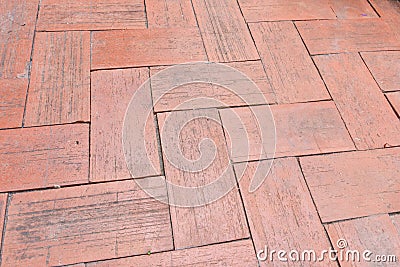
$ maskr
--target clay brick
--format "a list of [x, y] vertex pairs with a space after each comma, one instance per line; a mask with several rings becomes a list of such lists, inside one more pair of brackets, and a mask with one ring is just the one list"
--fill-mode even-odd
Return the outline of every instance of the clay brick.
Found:
[[[2, 240], [3, 229], [4, 225], [6, 209], [7, 205], [7, 194], [0, 194], [0, 240]], [[0, 244], [0, 251], [2, 251], [2, 244]]]
[[313, 57], [325, 81], [333, 99], [346, 124], [351, 135], [358, 149], [381, 148], [388, 146], [400, 145], [400, 123], [391, 109], [389, 105], [361, 58], [358, 54], [338, 54], [334, 55], [326, 55]]
[[400, 92], [394, 92], [392, 93], [387, 93], [386, 95], [387, 97], [394, 109], [397, 113], [398, 116], [400, 116]]
[[[92, 110], [91, 129], [91, 181], [106, 181], [124, 179], [131, 177], [124, 155], [122, 137], [124, 117], [131, 99], [142, 83], [148, 79], [148, 68], [131, 69], [99, 71], [92, 72], [92, 101], [91, 106]], [[160, 161], [158, 153], [158, 148], [156, 136], [156, 129], [154, 123], [154, 117], [151, 115], [148, 119], [146, 140], [147, 154], [157, 169], [148, 169], [144, 163], [139, 161], [135, 162], [135, 177], [141, 177], [160, 174]], [[142, 100], [143, 107], [151, 111], [151, 94], [149, 91]]]
[[[275, 93], [268, 81], [262, 64], [260, 61], [249, 61], [247, 62], [238, 62], [226, 63], [226, 65], [232, 67], [248, 76], [257, 86], [260, 90], [260, 94], [255, 94], [251, 97], [252, 101], [245, 103], [241, 97], [244, 97], [236, 94], [221, 86], [202, 83], [195, 83], [181, 86], [173, 89], [166, 94], [160, 91], [154, 85], [152, 93], [154, 102], [159, 99], [154, 105], [154, 109], [156, 112], [176, 110], [188, 109], [207, 108], [227, 106], [236, 106], [258, 104], [275, 103]], [[158, 72], [165, 69], [167, 67], [153, 67], [151, 70], [151, 76], [155, 75]], [[219, 101], [219, 103], [212, 101], [203, 101], [189, 102], [189, 101], [198, 98], [208, 98]], [[239, 80], [235, 80], [236, 77], [232, 77], [231, 83], [242, 82]], [[249, 99], [250, 92], [245, 96]], [[182, 73], [182, 75], [187, 75], [186, 73]], [[229, 75], [225, 76], [229, 79]], [[221, 77], [224, 75], [222, 72]]]
[[[169, 218], [168, 206], [150, 197], [138, 187], [133, 180], [119, 182], [96, 184], [51, 190], [14, 194], [9, 209], [7, 227], [4, 239], [3, 262], [4, 266], [48, 266], [61, 265], [142, 254], [152, 251], [156, 252], [164, 250], [172, 249], [172, 237]], [[160, 179], [152, 186], [157, 186], [160, 194], [166, 199], [165, 181]], [[153, 177], [148, 179], [158, 179]]]
[[89, 32], [59, 32], [55, 33], [37, 33], [35, 40], [35, 44], [32, 71], [25, 117], [25, 125], [30, 126], [59, 124], [77, 122], [85, 122], [90, 120], [90, 36]]
[[286, 0], [282, 1], [272, 0], [239, 0], [239, 3], [245, 18], [247, 22], [273, 21], [288, 20], [297, 20], [320, 19], [335, 19], [336, 17], [330, 6], [328, 5], [328, 1], [320, 0], [296, 1]]
[[[380, 263], [375, 261], [375, 257], [378, 255], [396, 255], [398, 260], [400, 253], [400, 238], [388, 214], [372, 216], [325, 225], [330, 238], [336, 250], [343, 253], [343, 259], [339, 258], [340, 266], [346, 267], [349, 266], [394, 266], [393, 263]], [[360, 261], [346, 260], [346, 251], [350, 250], [357, 250], [360, 254]], [[347, 241], [348, 246], [342, 251], [337, 245], [339, 239], [343, 239]], [[368, 250], [373, 253], [369, 256], [371, 260], [369, 263], [363, 259], [363, 251]]]
[[373, 18], [369, 19], [339, 20], [309, 21], [300, 21], [295, 23], [308, 49], [311, 54], [324, 54], [346, 52], [368, 51], [381, 50], [393, 50], [400, 49], [400, 41], [396, 36], [394, 31], [389, 23], [379, 18]]
[[399, 235], [400, 237], [400, 214], [395, 214], [390, 216], [392, 221], [392, 222], [396, 228]]
[[192, 266], [196, 267], [211, 266], [258, 266], [251, 240], [243, 240], [234, 242], [214, 245], [197, 248], [192, 248], [183, 250], [179, 250], [148, 255], [118, 259], [95, 263], [91, 263], [87, 264], [87, 267], [101, 267], [124, 266], [162, 266], [166, 267], [183, 266]]
[[0, 79], [17, 79], [15, 78], [27, 79], [28, 75], [33, 37], [39, 0], [17, 0], [15, 1], [2, 1], [0, 4], [0, 17], [1, 23], [0, 40]]
[[375, 214], [400, 211], [400, 148], [390, 148], [381, 150], [363, 151], [307, 157], [299, 159], [306, 179], [322, 220], [324, 222], [353, 218]]
[[12, 128], [21, 127], [22, 125], [23, 116], [25, 104], [26, 94], [28, 85], [28, 81], [25, 79], [0, 79], [0, 128]]
[[[269, 166], [270, 162], [266, 161], [248, 163], [247, 168], [245, 163], [235, 164], [236, 175], [244, 174], [240, 178], [240, 187], [242, 194], [256, 251], [264, 250], [266, 245], [269, 250], [296, 250], [300, 251], [311, 248], [318, 251], [330, 248], [329, 242], [314, 206], [297, 161], [295, 158], [287, 158], [274, 160], [270, 172], [264, 174], [265, 180], [261, 186], [253, 193], [249, 193], [250, 182], [258, 168], [263, 170]], [[325, 260], [323, 266], [337, 266], [335, 263]], [[262, 266], [270, 266], [271, 261], [268, 259], [265, 261], [261, 261]], [[278, 262], [277, 257], [274, 261]]]
[[[388, 0], [369, 0], [378, 13], [383, 19], [388, 20], [399, 21], [400, 19], [400, 4], [398, 1]], [[396, 24], [392, 26], [394, 26], [398, 28]]]
[[206, 56], [201, 38], [197, 29], [181, 29], [175, 28], [173, 29], [148, 29], [107, 31], [93, 32], [92, 37], [92, 69], [131, 67], [138, 66], [143, 66], [166, 65], [206, 60]]
[[0, 172], [0, 191], [22, 190], [26, 189], [50, 187], [54, 185], [68, 185], [88, 182], [89, 160], [89, 130], [88, 125], [84, 124], [44, 127], [24, 128], [0, 131], [0, 161], [2, 165]]
[[243, 18], [239, 7], [236, 1], [224, 0], [193, 0], [192, 2], [197, 18], [200, 30], [203, 38], [209, 61], [218, 62], [227, 62], [260, 59], [258, 53], [255, 47], [249, 31]]
[[182, 28], [191, 27], [196, 28], [197, 24], [192, 5], [191, 1], [179, 0], [146, 0], [146, 11], [148, 22], [149, 28]]
[[342, 19], [363, 18], [371, 18], [378, 17], [377, 15], [367, 0], [332, 0], [334, 1], [329, 1], [329, 3], [332, 9], [335, 13], [338, 19]]
[[146, 28], [146, 19], [144, 2], [139, 0], [128, 1], [126, 0], [106, 0], [85, 1], [73, 0], [42, 0], [41, 4], [37, 27], [38, 31], [60, 31], [83, 30], [97, 30], [120, 29], [129, 29]]
[[[212, 193], [227, 192], [225, 196], [209, 204], [200, 206], [202, 201], [209, 203], [209, 195], [207, 189], [197, 191], [189, 195], [182, 195], [176, 188], [168, 187], [170, 201], [177, 203], [182, 197], [195, 203], [197, 207], [170, 206], [175, 248], [184, 248], [234, 240], [248, 237], [249, 234], [233, 171], [229, 161], [222, 128], [220, 124], [217, 109], [191, 111], [180, 111], [169, 113], [158, 113], [166, 179], [172, 184], [187, 187], [201, 187], [213, 182], [219, 178], [223, 177], [209, 189]], [[216, 150], [215, 158], [210, 159], [205, 155], [211, 152], [209, 146], [198, 145], [205, 138], [209, 138], [214, 142]], [[174, 149], [178, 149], [177, 153], [181, 152], [183, 158], [190, 161], [194, 161], [193, 166], [201, 165], [199, 171], [193, 171], [186, 169], [189, 165], [184, 164], [183, 159], [179, 158]], [[175, 136], [179, 136], [178, 144], [174, 144], [174, 139], [169, 132], [164, 132], [167, 128], [176, 130]], [[229, 192], [224, 190], [234, 188]], [[179, 131], [182, 125], [185, 126]]]
[[[270, 107], [274, 118], [276, 130], [276, 147], [275, 157], [294, 156], [332, 152], [339, 151], [354, 150], [354, 145], [347, 131], [333, 102], [307, 103], [276, 105]], [[241, 119], [242, 125], [235, 125], [235, 121], [232, 117], [234, 114], [225, 110], [220, 111], [222, 121], [227, 134], [229, 134], [234, 146], [240, 147], [242, 144], [248, 142], [250, 147], [249, 160], [253, 160], [274, 157], [271, 153], [271, 146], [275, 144], [274, 136], [268, 136], [262, 142], [256, 118], [248, 107], [233, 109]], [[247, 161], [247, 156], [246, 149], [231, 149], [231, 158], [233, 162]], [[239, 131], [244, 127], [248, 135], [248, 140], [243, 140], [239, 138]], [[253, 108], [256, 114], [262, 109], [266, 110], [268, 106], [258, 106]]]
[[262, 23], [250, 24], [250, 28], [257, 46], [269, 80], [276, 94], [278, 103], [287, 103], [311, 101], [325, 99], [329, 99], [330, 97], [318, 73], [297, 31], [292, 22], [271, 22], [267, 23]]
[[361, 53], [361, 55], [367, 65], [368, 68], [374, 77], [376, 81], [382, 90], [386, 92], [400, 90], [400, 51], [382, 51], [378, 52], [365, 52]]

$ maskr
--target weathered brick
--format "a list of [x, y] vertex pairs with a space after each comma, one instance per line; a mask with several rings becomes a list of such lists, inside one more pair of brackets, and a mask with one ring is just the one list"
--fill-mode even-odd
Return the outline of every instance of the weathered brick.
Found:
[[268, 78], [275, 92], [278, 103], [287, 103], [311, 101], [325, 99], [329, 99], [330, 97], [303, 43], [292, 22], [269, 22], [267, 23], [260, 23], [250, 24], [250, 28], [259, 51]]
[[370, 19], [338, 20], [303, 21], [296, 22], [296, 25], [306, 45], [311, 54], [324, 54], [346, 52], [368, 51], [381, 50], [396, 50], [400, 49], [400, 40], [394, 32], [390, 23], [379, 18], [372, 18]]
[[166, 267], [183, 266], [187, 266], [202, 267], [206, 265], [225, 266], [258, 266], [251, 240], [243, 240], [234, 242], [220, 244], [174, 251], [141, 256], [118, 259], [94, 263], [89, 263], [86, 267], [101, 267], [124, 266], [162, 266]]
[[301, 165], [312, 195], [320, 215], [323, 222], [333, 221], [389, 212], [396, 212], [400, 211], [400, 148], [391, 148], [388, 149], [352, 152], [318, 156], [306, 157], [300, 159]]
[[[92, 95], [91, 106], [92, 110], [91, 129], [91, 181], [106, 181], [130, 178], [131, 174], [127, 167], [126, 159], [124, 154], [122, 138], [124, 117], [131, 99], [133, 95], [137, 92], [139, 88], [148, 78], [148, 68], [140, 68], [136, 69], [110, 70], [92, 72]], [[148, 168], [143, 162], [137, 161], [134, 163], [135, 167], [135, 178], [161, 174], [160, 161], [156, 136], [156, 129], [154, 123], [154, 116], [151, 114], [148, 119], [146, 137], [147, 155], [143, 155], [143, 159], [147, 156], [152, 160], [153, 164], [156, 169]], [[152, 109], [151, 95], [150, 91], [143, 95], [142, 105], [151, 111]]]
[[31, 80], [28, 95], [25, 118], [25, 125], [30, 126], [59, 124], [77, 122], [86, 122], [90, 120], [90, 36], [89, 32], [59, 32], [55, 33], [36, 33]]
[[98, 69], [145, 66], [166, 65], [182, 63], [194, 61], [202, 61], [206, 60], [206, 56], [201, 38], [198, 29], [181, 29], [177, 28], [167, 29], [158, 29], [117, 30], [115, 31], [105, 31], [93, 32], [92, 37], [92, 69]]
[[400, 90], [400, 51], [382, 51], [378, 52], [365, 52], [361, 53], [361, 55], [376, 81], [381, 89], [386, 92], [391, 91]]
[[398, 145], [400, 144], [400, 122], [392, 111], [387, 101], [374, 80], [369, 71], [358, 54], [346, 54], [325, 55], [313, 57], [326, 83], [332, 97], [358, 149], [379, 148]]
[[[322, 226], [298, 164], [296, 158], [287, 158], [274, 160], [270, 171], [265, 173], [258, 173], [266, 178], [259, 189], [251, 193], [249, 191], [250, 183], [257, 170], [267, 170], [270, 162], [266, 161], [246, 163], [235, 164], [235, 168], [237, 175], [243, 174], [240, 181], [240, 187], [242, 194], [256, 251], [265, 250], [261, 256], [266, 256], [265, 246], [270, 250], [287, 250], [285, 251], [295, 250], [300, 251], [312, 248], [317, 251], [321, 251], [330, 247], [329, 241]], [[324, 266], [338, 266], [334, 263], [326, 259], [322, 262]], [[267, 258], [267, 260], [261, 262], [263, 267], [275, 262]], [[274, 261], [279, 262], [275, 255]]]
[[[30, 192], [14, 194], [9, 208], [7, 227], [4, 239], [3, 266], [53, 266], [128, 256], [172, 249], [172, 236], [169, 218], [168, 206], [150, 197], [138, 187], [133, 180], [110, 183], [96, 184], [52, 190]], [[157, 187], [161, 197], [166, 198], [166, 191], [164, 179], [160, 179], [152, 185]], [[159, 179], [154, 177], [149, 179]]]
[[[333, 102], [325, 102], [276, 105], [270, 106], [275, 123], [276, 131], [276, 140], [265, 132], [262, 133], [266, 136], [263, 141], [258, 128], [257, 115], [257, 111], [262, 109], [267, 110], [268, 106], [258, 106], [253, 108], [256, 114], [254, 115], [250, 109], [246, 107], [233, 109], [241, 119], [241, 125], [236, 125], [236, 120], [231, 116], [235, 115], [229, 111], [223, 110], [220, 111], [222, 122], [234, 145], [239, 147], [248, 142], [249, 146], [249, 159], [246, 149], [231, 149], [231, 159], [235, 162], [267, 158], [273, 157], [271, 147], [276, 143], [275, 157], [294, 156], [332, 152], [339, 151], [354, 150], [354, 145], [347, 131]], [[245, 128], [247, 135], [247, 140], [240, 139], [242, 128]], [[273, 129], [268, 128], [267, 131], [273, 131]]]
[[400, 92], [395, 92], [391, 93], [387, 93], [386, 95], [394, 109], [397, 113], [397, 114], [400, 118]]
[[[0, 240], [2, 240], [3, 229], [4, 225], [6, 209], [7, 207], [7, 194], [0, 194]], [[0, 244], [0, 251], [2, 251], [2, 244]]]
[[[176, 110], [217, 107], [230, 106], [236, 106], [260, 104], [275, 103], [275, 93], [267, 78], [261, 61], [249, 61], [247, 62], [234, 62], [225, 64], [247, 75], [249, 79], [255, 83], [259, 90], [255, 93], [246, 88], [246, 81], [237, 80], [237, 77], [229, 77], [231, 73], [225, 75], [220, 72], [220, 77], [228, 78], [226, 83], [242, 83], [245, 96], [221, 86], [203, 83], [193, 83], [177, 87], [166, 93], [157, 89], [158, 87], [153, 84], [152, 91], [155, 112]], [[167, 67], [153, 67], [151, 70], [151, 77], [158, 72], [165, 69]], [[191, 102], [189, 101], [201, 98], [206, 98], [219, 101], [220, 102], [206, 100]], [[163, 82], [159, 77], [156, 82]], [[251, 101], [244, 102], [244, 99], [251, 99]], [[187, 73], [181, 73], [181, 75], [187, 75]]]
[[37, 27], [38, 31], [60, 31], [83, 30], [97, 30], [120, 29], [129, 29], [146, 28], [146, 19], [144, 2], [139, 0], [106, 0], [85, 1], [73, 0], [42, 0], [41, 4]]
[[[168, 186], [169, 200], [181, 206], [170, 206], [175, 248], [184, 248], [222, 242], [244, 238], [249, 236], [243, 209], [225, 144], [223, 132], [219, 119], [217, 110], [202, 110], [194, 111], [181, 111], [158, 114], [166, 179], [174, 185], [186, 187], [203, 187], [222, 177], [218, 182], [214, 183], [210, 189], [199, 189], [191, 194], [174, 188]], [[209, 138], [214, 142], [216, 150], [215, 158], [211, 157], [211, 162], [208, 161], [210, 155], [209, 146], [198, 146], [204, 138]], [[179, 136], [178, 144], [174, 144], [174, 139], [169, 132], [164, 132], [166, 128], [176, 130], [175, 136]], [[211, 197], [214, 193], [224, 197], [213, 202]], [[199, 166], [199, 171], [186, 169], [190, 166]], [[195, 203], [196, 207], [181, 207], [191, 203]], [[195, 162], [192, 164], [184, 164], [183, 159]], [[180, 204], [182, 199], [189, 203]], [[179, 158], [178, 151], [184, 159]], [[204, 201], [208, 205], [201, 205]], [[179, 131], [182, 125], [185, 126]]]
[[0, 79], [0, 128], [12, 128], [21, 127], [22, 123], [26, 97], [28, 82], [26, 79]]
[[72, 125], [68, 125], [44, 127], [25, 128], [6, 130], [0, 131], [0, 160], [2, 167], [0, 170], [0, 192], [38, 188], [50, 187], [56, 185], [68, 185], [88, 182], [89, 162], [89, 128], [87, 124], [76, 124]]
[[243, 18], [239, 7], [236, 1], [224, 0], [193, 0], [193, 5], [197, 18], [200, 30], [203, 38], [209, 61], [218, 62], [225, 62], [260, 59], [249, 31]]
[[146, 12], [148, 20], [148, 24], [149, 28], [182, 28], [191, 27], [196, 28], [197, 24], [191, 1], [179, 0], [146, 0]]
[[[338, 252], [339, 250], [339, 255], [343, 254], [342, 258], [339, 256], [338, 258], [340, 265], [345, 267], [350, 266], [391, 266], [393, 263], [388, 262], [381, 265], [375, 257], [378, 255], [394, 255], [398, 258], [400, 254], [400, 238], [390, 218], [386, 213], [385, 215], [380, 215], [333, 223], [326, 225], [326, 228], [333, 245]], [[337, 243], [339, 239], [344, 239], [347, 243], [347, 245], [343, 250], [338, 247]], [[369, 256], [371, 260], [370, 263], [363, 258], [365, 249], [373, 252]], [[359, 259], [352, 260], [352, 254], [348, 254], [349, 251], [359, 251]], [[348, 255], [349, 260], [345, 259]]]

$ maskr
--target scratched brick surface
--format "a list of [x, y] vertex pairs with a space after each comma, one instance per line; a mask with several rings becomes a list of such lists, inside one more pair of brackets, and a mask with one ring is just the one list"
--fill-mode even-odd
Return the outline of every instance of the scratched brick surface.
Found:
[[146, 18], [144, 2], [137, 0], [130, 1], [124, 0], [97, 0], [93, 1], [65, 0], [42, 0], [41, 4], [37, 27], [38, 31], [60, 31], [83, 30], [97, 30], [120, 29], [127, 29], [146, 28]]
[[90, 32], [72, 32], [42, 33], [36, 34], [32, 71], [25, 117], [25, 126], [46, 125], [79, 122], [86, 122], [90, 120]]
[[88, 182], [89, 167], [89, 126], [86, 124], [74, 124], [49, 127], [44, 127], [24, 128], [0, 131], [0, 160], [2, 168], [0, 170], [0, 192], [16, 190], [51, 187], [55, 185], [64, 185], [86, 183]]
[[28, 85], [28, 81], [25, 79], [0, 79], [0, 128], [12, 128], [21, 127], [22, 123], [25, 105], [25, 101]]
[[172, 27], [181, 28], [189, 27], [195, 28], [197, 27], [197, 23], [191, 2], [183, 0], [146, 0], [146, 11], [148, 22], [149, 28], [174, 28]]
[[[53, 266], [141, 254], [172, 249], [172, 240], [169, 216], [168, 206], [150, 197], [136, 185], [133, 180], [119, 182], [87, 185], [83, 186], [44, 191], [28, 192], [13, 195], [9, 209], [7, 226], [4, 239], [4, 247], [2, 260], [4, 266], [28, 265], [33, 266]], [[165, 183], [161, 180], [152, 186], [157, 188], [158, 195], [165, 199], [166, 195]]]

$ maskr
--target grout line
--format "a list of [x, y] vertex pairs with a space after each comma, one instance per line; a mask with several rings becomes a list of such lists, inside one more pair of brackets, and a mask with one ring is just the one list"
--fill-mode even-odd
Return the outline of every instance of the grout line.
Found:
[[3, 225], [3, 229], [1, 229], [2, 233], [2, 237], [0, 241], [0, 266], [2, 266], [2, 258], [4, 249], [4, 245], [6, 230], [6, 226], [8, 221], [8, 217], [9, 207], [11, 203], [12, 197], [12, 193], [8, 193], [5, 207], [5, 211]]
[[367, 68], [369, 73], [377, 85], [378, 87], [381, 91], [381, 92], [385, 92], [384, 91], [380, 86], [378, 82], [375, 78], [375, 77], [370, 69], [367, 64], [363, 57], [361, 52], [356, 53], [358, 54], [358, 55], [361, 59], [365, 67]]
[[[333, 244], [331, 239], [324, 225], [321, 217], [319, 212], [314, 198], [311, 192], [310, 187], [305, 176], [303, 169], [301, 165], [300, 160], [301, 159], [297, 158], [296, 157], [298, 165], [300, 169], [300, 171], [308, 191], [308, 193], [311, 199], [315, 210], [320, 221], [321, 226], [323, 229], [326, 237], [331, 246], [331, 248], [334, 248], [334, 244]], [[336, 259], [336, 261], [340, 267], [340, 265], [338, 259]]]
[[[398, 113], [394, 106], [390, 101], [386, 93], [385, 93], [383, 94], [387, 101], [390, 106], [394, 112], [397, 117], [400, 118], [400, 110]], [[400, 92], [399, 93], [400, 95]]]
[[89, 72], [89, 131], [88, 150], [88, 157], [89, 163], [88, 161], [89, 166], [88, 171], [88, 183], [91, 183], [91, 175], [92, 171], [91, 169], [92, 165], [91, 160], [92, 156], [91, 154], [92, 126], [91, 122], [92, 120], [92, 74], [90, 70], [92, 65], [92, 32], [89, 33], [90, 37], [90, 47], [89, 51], [90, 51], [89, 59], [90, 63]]
[[381, 16], [374, 6], [374, 4], [373, 6], [370, 0], [367, 0], [368, 3], [376, 14], [377, 14], [380, 19], [381, 17]]
[[85, 124], [90, 124], [90, 121], [77, 121], [75, 122], [60, 123], [50, 124], [36, 125], [24, 127], [20, 127], [2, 128], [1, 127], [0, 132], [3, 131], [11, 130], [22, 129], [38, 128], [43, 127], [62, 126], [65, 125]]
[[147, 9], [146, 0], [143, 0], [144, 7], [144, 11], [146, 22], [146, 27], [148, 30], [149, 26], [148, 20]]
[[205, 46], [205, 44], [202, 32], [201, 31], [198, 20], [197, 15], [195, 11], [194, 5], [193, 4], [193, 0], [190, 0], [191, 5], [193, 13], [195, 18], [198, 31], [200, 36], [202, 40], [203, 46], [203, 48], [205, 52], [206, 58], [207, 56], [207, 61], [209, 61], [209, 56], [207, 50]]
[[27, 76], [28, 74], [28, 83], [26, 93], [24, 109], [23, 114], [22, 123], [21, 127], [24, 128], [26, 113], [26, 107], [27, 109], [29, 91], [31, 83], [31, 74], [33, 63], [34, 45], [35, 45], [36, 33], [37, 24], [40, 10], [41, 2], [43, 0], [39, 0], [38, 3], [37, 12], [36, 16], [35, 25], [32, 38], [32, 44], [31, 49], [29, 66]]

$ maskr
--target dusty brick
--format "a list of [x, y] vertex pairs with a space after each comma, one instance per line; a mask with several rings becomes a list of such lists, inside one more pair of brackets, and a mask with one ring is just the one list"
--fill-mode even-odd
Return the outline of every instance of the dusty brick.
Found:
[[[376, 255], [396, 255], [398, 259], [400, 252], [400, 238], [390, 218], [387, 214], [380, 215], [333, 223], [326, 225], [326, 228], [330, 238], [336, 250], [343, 251], [343, 260], [339, 257], [340, 266], [346, 267], [349, 266], [390, 266], [394, 263], [378, 264], [375, 260]], [[346, 261], [346, 251], [350, 250], [357, 250], [360, 254], [360, 261], [354, 260]], [[372, 251], [372, 255], [368, 255], [371, 259], [371, 263], [368, 264], [363, 258], [363, 252], [366, 250]], [[348, 245], [344, 250], [341, 250], [337, 245], [338, 240], [345, 239]]]
[[259, 59], [259, 56], [255, 47], [249, 31], [243, 18], [238, 5], [236, 1], [224, 0], [193, 0], [193, 5], [197, 18], [200, 30], [203, 38], [209, 61], [218, 62], [224, 62], [239, 61]]
[[159, 253], [148, 256], [147, 255], [106, 261], [95, 263], [89, 263], [86, 267], [101, 267], [124, 266], [163, 266], [167, 267], [180, 266], [186, 266], [203, 267], [204, 265], [227, 266], [258, 266], [251, 240], [243, 240], [234, 242], [214, 245], [197, 248], [193, 248], [168, 252]]
[[377, 15], [367, 0], [337, 0], [333, 1], [329, 1], [329, 3], [332, 9], [335, 13], [338, 19], [342, 19], [363, 18], [371, 18], [378, 17]]
[[[221, 192], [227, 188], [233, 189], [223, 197], [207, 205], [198, 206], [204, 200], [209, 203], [209, 195], [207, 190], [187, 195], [183, 195], [174, 188], [168, 187], [170, 201], [175, 202], [182, 198], [189, 198], [198, 207], [185, 207], [171, 206], [171, 217], [174, 235], [175, 248], [184, 248], [234, 240], [248, 237], [249, 234], [233, 171], [229, 161], [222, 128], [220, 124], [217, 110], [213, 109], [209, 110], [204, 109], [195, 111], [181, 111], [158, 114], [164, 161], [166, 180], [175, 185], [189, 187], [199, 187], [204, 186], [223, 176], [218, 183], [213, 184], [210, 192]], [[182, 151], [182, 156], [187, 160], [196, 161], [204, 157], [209, 147], [199, 146], [200, 142], [205, 138], [213, 139], [216, 149], [216, 157], [204, 163], [210, 164], [200, 171], [190, 171], [181, 166], [183, 164], [182, 159], [175, 160], [178, 155], [173, 151], [174, 145], [172, 136], [163, 130], [171, 126], [179, 137], [180, 148], [176, 151]], [[179, 131], [181, 123], [186, 123], [184, 127]]]
[[400, 116], [400, 92], [394, 92], [392, 93], [387, 93], [386, 95], [387, 97], [394, 109], [397, 113], [398, 116]]
[[391, 148], [381, 150], [361, 151], [328, 155], [305, 157], [300, 159], [301, 165], [306, 179], [322, 220], [324, 222], [353, 218], [375, 214], [400, 211], [400, 148]]
[[175, 28], [173, 29], [147, 29], [107, 31], [93, 32], [92, 37], [92, 69], [115, 68], [141, 66], [166, 65], [182, 63], [194, 61], [202, 61], [206, 60], [206, 56], [201, 38], [197, 29], [183, 29]]
[[190, 1], [180, 0], [146, 0], [146, 12], [148, 20], [148, 24], [149, 28], [182, 28], [191, 27], [196, 28], [197, 24], [192, 5]]
[[306, 45], [311, 54], [324, 54], [346, 52], [368, 51], [381, 50], [396, 50], [400, 49], [400, 41], [389, 23], [379, 18], [373, 18], [369, 19], [339, 20], [309, 21], [300, 21], [295, 23]]
[[[4, 225], [6, 209], [7, 205], [7, 194], [0, 194], [0, 240], [2, 240], [3, 229]], [[0, 244], [0, 251], [2, 251], [2, 244]]]
[[[150, 197], [137, 186], [131, 179], [130, 181], [96, 184], [51, 190], [22, 193], [13, 195], [9, 210], [7, 227], [4, 239], [3, 262], [4, 266], [26, 265], [33, 266], [51, 266], [121, 257], [172, 249], [172, 236], [169, 218], [168, 206]], [[159, 187], [159, 193], [166, 199], [165, 181], [161, 178], [155, 186]]]
[[250, 28], [257, 46], [269, 80], [276, 94], [277, 102], [282, 103], [304, 102], [325, 99], [329, 99], [330, 97], [303, 43], [292, 22], [270, 22], [268, 23], [262, 23], [250, 24]]
[[105, 1], [101, 0], [92, 1], [66, 0], [42, 0], [41, 4], [37, 27], [38, 31], [60, 31], [83, 30], [97, 30], [120, 29], [129, 29], [146, 28], [146, 19], [144, 2], [139, 0], [109, 0]]
[[386, 92], [391, 91], [400, 90], [400, 51], [381, 51], [379, 52], [365, 52], [361, 53], [361, 55], [375, 79], [378, 84], [382, 90]]
[[399, 235], [400, 237], [400, 214], [395, 214], [390, 216], [392, 221], [392, 222], [396, 228]]
[[86, 122], [90, 120], [90, 36], [89, 32], [59, 32], [55, 33], [36, 33], [32, 71], [25, 117], [25, 125], [30, 126], [59, 124], [77, 122]]
[[73, 125], [68, 125], [45, 127], [24, 128], [0, 131], [0, 160], [2, 167], [0, 170], [0, 175], [2, 178], [0, 182], [0, 191], [22, 190], [26, 189], [50, 187], [54, 185], [67, 185], [88, 182], [89, 160], [89, 127], [85, 124], [75, 124]]
[[26, 94], [28, 85], [28, 81], [25, 79], [0, 79], [0, 128], [12, 128], [21, 127], [22, 125], [23, 116], [25, 104]]
[[346, 124], [351, 135], [358, 149], [381, 148], [388, 146], [400, 145], [400, 123], [391, 109], [388, 103], [359, 55], [350, 53], [352, 54], [340, 54], [316, 56], [314, 59], [325, 81], [333, 99]]
[[[329, 242], [314, 206], [297, 161], [295, 158], [282, 159], [274, 160], [270, 172], [264, 174], [265, 180], [260, 187], [255, 192], [249, 193], [250, 182], [259, 167], [262, 170], [269, 166], [270, 162], [266, 161], [246, 163], [235, 164], [235, 168], [237, 175], [243, 174], [240, 181], [240, 187], [242, 194], [256, 251], [264, 250], [266, 245], [269, 250], [296, 250], [300, 251], [311, 248], [317, 251], [330, 248]], [[338, 266], [327, 259], [323, 263], [324, 266]], [[272, 261], [268, 260], [261, 262], [262, 266], [268, 266]]]
[[[258, 104], [275, 103], [275, 93], [268, 81], [262, 64], [260, 61], [249, 61], [247, 62], [238, 62], [226, 63], [226, 65], [232, 67], [248, 76], [248, 78], [256, 84], [260, 91], [255, 94], [251, 93], [254, 96], [251, 96], [252, 101], [247, 103], [242, 100], [243, 95], [237, 94], [221, 86], [203, 83], [195, 83], [177, 87], [165, 94], [153, 86], [152, 91], [155, 112], [187, 109], [206, 108], [228, 106], [236, 106]], [[155, 75], [158, 72], [165, 69], [167, 67], [151, 67], [151, 76]], [[198, 98], [207, 98], [214, 99], [220, 102], [209, 101], [189, 102], [189, 101]], [[250, 92], [249, 89], [246, 93], [246, 99], [249, 99]], [[241, 82], [233, 77], [231, 82]], [[182, 75], [187, 75], [186, 73], [182, 73]], [[228, 75], [225, 76], [229, 79]]]
[[[106, 181], [124, 179], [131, 177], [124, 155], [122, 137], [124, 117], [131, 99], [142, 83], [148, 79], [148, 68], [133, 69], [98, 71], [92, 72], [92, 95], [91, 106], [92, 110], [91, 129], [91, 181]], [[160, 162], [154, 122], [154, 116], [151, 114], [148, 119], [146, 140], [147, 156], [151, 159], [157, 170], [147, 168], [143, 162], [135, 162], [135, 177], [141, 177], [160, 174]], [[150, 91], [142, 100], [143, 106], [150, 110], [152, 105]]]
[[296, 1], [286, 0], [282, 1], [272, 0], [239, 0], [240, 7], [247, 22], [273, 21], [290, 20], [324, 19], [335, 19], [336, 17], [334, 13], [326, 1], [317, 0], [301, 1]]
[[39, 0], [17, 0], [15, 1], [2, 1], [0, 4], [0, 19], [1, 23], [0, 40], [0, 79], [13, 79], [18, 78], [27, 79], [28, 75], [33, 37]]
[[[339, 151], [354, 150], [354, 145], [347, 131], [333, 102], [325, 102], [276, 105], [270, 107], [274, 118], [276, 130], [276, 142], [270, 135], [263, 142], [261, 138], [256, 117], [252, 113], [250, 109], [246, 107], [233, 109], [240, 116], [242, 125], [235, 125], [235, 121], [231, 117], [233, 114], [225, 110], [220, 111], [222, 121], [226, 130], [226, 134], [229, 134], [233, 141], [233, 146], [241, 146], [242, 143], [249, 142], [249, 160], [272, 158], [270, 146], [276, 143], [275, 157], [294, 156], [332, 152]], [[231, 149], [231, 158], [234, 162], [247, 161], [247, 155], [245, 149]], [[239, 132], [244, 126], [248, 135], [248, 140], [242, 140], [234, 137], [240, 136]], [[269, 107], [263, 106], [256, 106], [254, 110], [266, 109]]]

